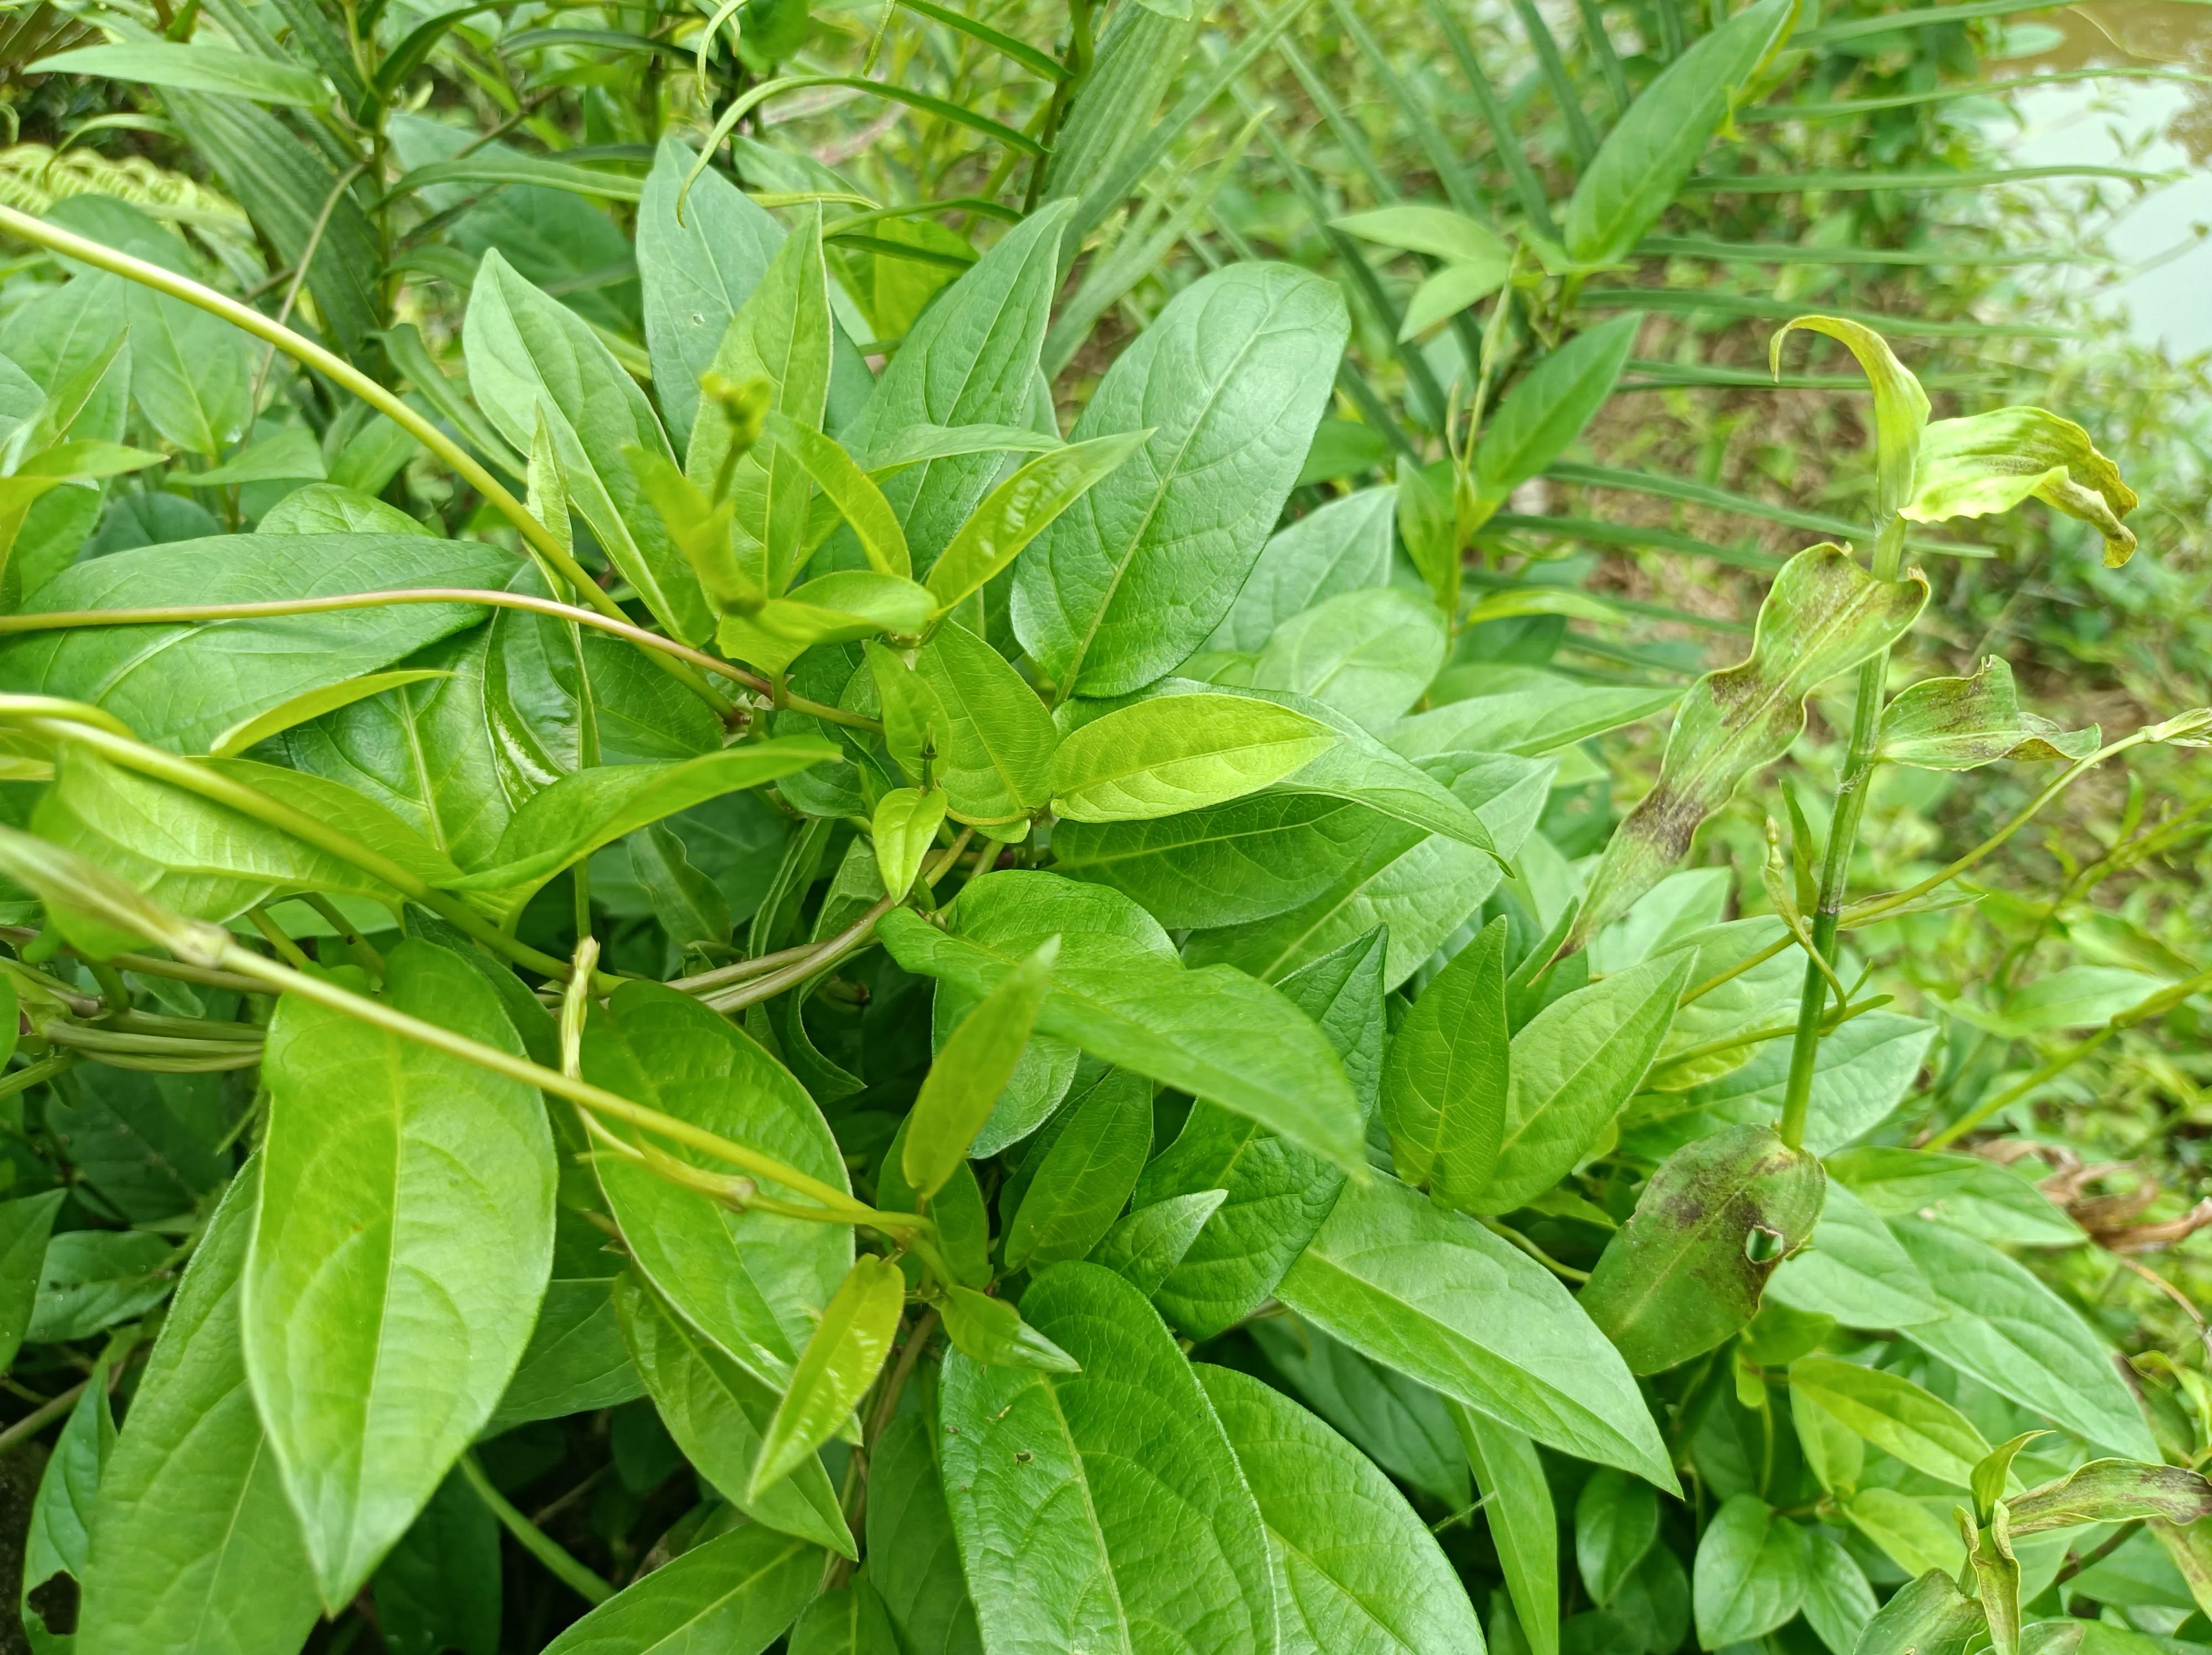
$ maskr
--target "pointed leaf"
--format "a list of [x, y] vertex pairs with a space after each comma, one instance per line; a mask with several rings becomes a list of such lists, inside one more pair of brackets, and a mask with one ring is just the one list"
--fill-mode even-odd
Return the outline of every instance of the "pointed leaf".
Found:
[[756, 1500], [806, 1460], [840, 1428], [872, 1384], [894, 1342], [904, 1303], [905, 1280], [895, 1264], [871, 1254], [856, 1259], [799, 1355], [788, 1385], [765, 1432], [748, 1488], [748, 1497]]

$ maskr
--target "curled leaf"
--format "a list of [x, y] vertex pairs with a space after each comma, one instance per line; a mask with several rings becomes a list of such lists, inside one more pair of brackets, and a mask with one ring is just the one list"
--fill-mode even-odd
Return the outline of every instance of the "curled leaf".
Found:
[[2009, 666], [1999, 657], [1986, 657], [1971, 677], [1946, 677], [1923, 680], [1902, 691], [1884, 712], [1878, 757], [1891, 762], [1928, 770], [1966, 770], [2002, 758], [2080, 761], [2096, 751], [2102, 741], [2098, 726], [2073, 732], [2021, 708]]
[[1836, 317], [1812, 314], [1794, 318], [1774, 333], [1770, 341], [1770, 370], [1778, 378], [1783, 343], [1793, 330], [1817, 332], [1843, 344], [1852, 354], [1869, 379], [1875, 398], [1877, 465], [1877, 514], [1885, 519], [1909, 511], [1929, 413], [1929, 399], [1917, 378], [1898, 360], [1881, 335], [1862, 324]]
[[2185, 1526], [2212, 1515], [2212, 1483], [2195, 1470], [2108, 1457], [2090, 1462], [2057, 1481], [2043, 1485], [2010, 1501], [2012, 1535], [2018, 1536], [2084, 1524], [2154, 1518]]
[[2068, 515], [2094, 524], [2105, 540], [2105, 563], [2111, 568], [2125, 564], [2136, 549], [2136, 537], [2120, 520], [2139, 503], [2112, 461], [2097, 450], [2084, 428], [2038, 407], [2014, 406], [1970, 417], [1935, 422], [1920, 436], [1917, 484], [1902, 514], [1916, 522], [1930, 523], [2005, 512], [2032, 496]]

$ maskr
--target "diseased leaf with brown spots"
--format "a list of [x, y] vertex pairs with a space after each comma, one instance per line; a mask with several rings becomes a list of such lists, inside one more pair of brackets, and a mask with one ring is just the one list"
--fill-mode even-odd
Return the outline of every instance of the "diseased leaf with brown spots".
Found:
[[1704, 818], [1727, 801], [1744, 776], [1782, 757], [1803, 727], [1805, 696], [1819, 684], [1855, 666], [1905, 634], [1925, 603], [1929, 583], [1917, 569], [1898, 581], [1878, 581], [1834, 545], [1822, 544], [1799, 553], [1780, 571], [1760, 609], [1752, 654], [1745, 662], [1702, 677], [1686, 697], [1668, 743], [1658, 782], [1616, 831], [1594, 876], [1569, 946], [1578, 946], [1623, 913], [1682, 859]]
[[2102, 740], [2097, 726], [2074, 732], [2021, 708], [2009, 666], [1999, 657], [1984, 657], [1972, 677], [1943, 677], [1922, 680], [1900, 693], [1884, 712], [1878, 757], [1892, 762], [1929, 770], [1965, 770], [2002, 758], [2079, 761], [2096, 751]]

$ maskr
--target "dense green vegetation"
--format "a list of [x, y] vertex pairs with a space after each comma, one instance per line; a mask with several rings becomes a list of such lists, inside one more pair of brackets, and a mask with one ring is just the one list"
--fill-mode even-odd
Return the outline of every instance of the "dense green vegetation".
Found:
[[2154, 180], [2131, 167], [2017, 167], [1996, 116], [2054, 77], [2007, 70], [2021, 0], [1933, 6], [1337, 0], [419, 5], [412, 0], [15, 0], [0, 15], [0, 1536], [36, 1655], [1066, 1652], [2133, 1655], [2212, 1649], [2212, 1340], [2203, 1318], [2204, 888], [2206, 383], [2112, 319], [2106, 228]]

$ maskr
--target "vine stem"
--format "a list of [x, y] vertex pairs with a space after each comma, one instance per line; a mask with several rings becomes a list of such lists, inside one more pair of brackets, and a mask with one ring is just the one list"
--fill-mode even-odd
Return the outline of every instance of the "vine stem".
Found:
[[614, 1595], [615, 1588], [542, 1530], [500, 1493], [483, 1470], [473, 1449], [461, 1456], [460, 1469], [472, 1490], [517, 1542], [557, 1579], [593, 1606], [605, 1602]]
[[[519, 530], [526, 541], [608, 618], [627, 621], [620, 608], [543, 524], [470, 453], [392, 392], [338, 356], [248, 306], [191, 279], [2, 204], [0, 228], [31, 243], [153, 289], [221, 318], [289, 355], [365, 401], [436, 454]], [[656, 654], [649, 658], [690, 689], [722, 716], [731, 711], [728, 702], [695, 670]]]
[[[530, 594], [479, 588], [438, 587], [403, 589], [234, 604], [183, 605], [0, 615], [0, 634], [112, 625], [160, 624], [276, 618], [401, 605], [446, 603], [521, 610], [589, 626], [690, 666], [718, 674], [765, 698], [772, 692], [768, 681], [748, 671], [635, 624], [625, 618]], [[785, 708], [823, 721], [877, 732], [880, 723], [847, 710], [799, 697], [786, 697]]]

